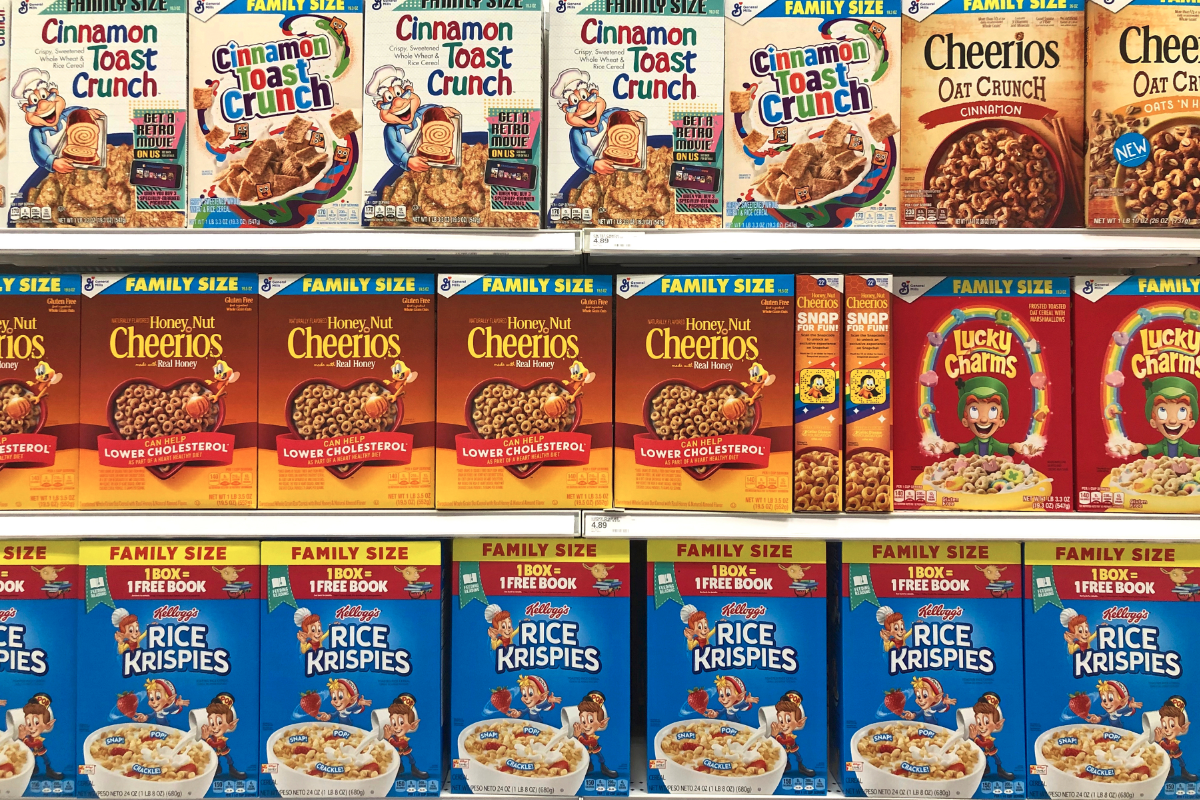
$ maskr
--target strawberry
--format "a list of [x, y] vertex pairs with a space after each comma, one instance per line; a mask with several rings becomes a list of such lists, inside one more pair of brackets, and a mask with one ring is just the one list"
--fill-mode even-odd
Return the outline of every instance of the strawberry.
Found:
[[314, 717], [319, 713], [321, 701], [320, 696], [314, 691], [305, 691], [301, 693], [300, 705], [301, 710]]
[[304, 745], [296, 745], [293, 749], [293, 754], [298, 755], [306, 754], [312, 752], [314, 748]]
[[885, 693], [883, 702], [888, 711], [898, 716], [902, 716], [905, 706], [905, 697], [903, 693], [900, 689], [888, 689]]
[[1080, 718], [1086, 718], [1090, 712], [1091, 701], [1087, 694], [1080, 692], [1070, 694], [1068, 706], [1070, 710]]
[[512, 773], [516, 770], [508, 764], [506, 763], [499, 767], [499, 771], [507, 773]]
[[198, 770], [195, 764], [187, 764], [178, 768], [176, 772], [188, 772], [193, 775], [197, 774]]
[[7, 763], [0, 765], [0, 778], [8, 778], [15, 774], [12, 763]]
[[947, 771], [957, 771], [964, 775], [967, 773], [967, 770], [963, 764], [959, 762], [951, 765], [947, 767]]
[[1140, 774], [1144, 775], [1148, 777], [1151, 775], [1151, 769], [1146, 765], [1142, 765], [1137, 767], [1130, 770], [1130, 774]]
[[718, 729], [718, 730], [712, 733], [711, 737], [715, 739], [721, 737], [726, 737], [734, 735], [728, 731], [722, 729]]
[[714, 770], [705, 765], [701, 764], [696, 766], [692, 768], [697, 772], [710, 773]]
[[703, 748], [701, 744], [694, 742], [685, 742], [680, 745], [680, 749], [684, 751], [690, 751]]
[[689, 706], [699, 714], [704, 715], [707, 709], [709, 698], [707, 691], [698, 687], [690, 690], [687, 696], [687, 702]]
[[494, 750], [498, 750], [502, 746], [500, 742], [491, 740], [484, 744], [484, 751]]
[[900, 749], [896, 746], [891, 744], [884, 743], [879, 745], [877, 749], [880, 753], [885, 754], [889, 754]]
[[369, 762], [361, 767], [360, 766], [360, 771], [364, 772], [372, 770], [378, 773], [381, 772], [379, 765], [375, 762]]
[[891, 771], [893, 775], [902, 776], [906, 776], [907, 772], [901, 768], [897, 768]]
[[1064, 747], [1062, 753], [1063, 757], [1072, 757], [1077, 756], [1083, 753], [1081, 749], [1074, 747]]
[[760, 768], [766, 771], [767, 767], [766, 761], [760, 759], [752, 762], [745, 766], [749, 768]]
[[320, 771], [314, 768], [315, 769], [310, 770], [305, 774], [312, 776], [320, 777], [322, 774]]
[[118, 694], [116, 706], [118, 711], [123, 715], [127, 717], [131, 717], [136, 713], [138, 704], [138, 699], [136, 695], [130, 692], [123, 692]]
[[131, 751], [127, 748], [118, 746], [110, 749], [110, 755], [115, 756], [121, 756], [126, 754]]
[[506, 713], [510, 710], [511, 700], [511, 693], [507, 687], [498, 687], [492, 691], [491, 698], [492, 704], [502, 713]]
[[134, 778], [139, 778], [138, 774], [132, 770], [131, 770], [123, 774], [125, 777]]

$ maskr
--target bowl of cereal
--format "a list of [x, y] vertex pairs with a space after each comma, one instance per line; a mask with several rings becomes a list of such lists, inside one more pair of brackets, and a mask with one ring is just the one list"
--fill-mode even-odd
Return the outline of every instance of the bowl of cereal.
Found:
[[[665, 380], [650, 389], [643, 403], [643, 421], [648, 435], [664, 441], [702, 439], [730, 435], [753, 435], [759, 426], [761, 411], [759, 400], [753, 398], [734, 380], [722, 380], [702, 386], [683, 380]], [[684, 454], [684, 460], [694, 462], [681, 467], [696, 480], [706, 480], [726, 465], [719, 456], [713, 463], [704, 463], [705, 453], [699, 452], [690, 456]]]
[[35, 763], [34, 757], [30, 749], [19, 739], [14, 738], [0, 745], [0, 800], [7, 800], [23, 796], [30, 780]]
[[981, 749], [971, 740], [963, 738], [943, 752], [944, 748], [955, 732], [947, 728], [918, 721], [892, 720], [869, 725], [858, 730], [851, 739], [851, 750], [854, 761], [861, 762], [863, 768], [858, 774], [862, 788], [870, 796], [897, 796], [972, 797], [980, 784], [986, 765], [986, 759]]
[[[574, 395], [556, 379], [547, 377], [519, 385], [503, 378], [491, 378], [480, 382], [468, 393], [464, 406], [466, 425], [477, 438], [484, 440], [495, 440], [574, 432], [583, 419], [582, 393]], [[528, 478], [544, 465], [554, 466], [572, 462], [547, 458], [540, 460], [525, 460], [502, 464], [509, 473], [520, 479]], [[564, 456], [578, 455], [567, 451]]]
[[[395, 433], [404, 415], [404, 397], [391, 394], [380, 380], [368, 376], [343, 385], [320, 378], [301, 381], [290, 392], [285, 404], [285, 419], [290, 433], [297, 439], [307, 441], [356, 436], [374, 433]], [[323, 465], [328, 472], [339, 479], [349, 478], [368, 462], [364, 461]], [[384, 444], [376, 442], [375, 447], [385, 456]]]
[[[226, 410], [224, 397], [217, 398], [202, 378], [185, 377], [164, 385], [141, 377], [124, 380], [113, 389], [107, 403], [109, 428], [113, 435], [123, 440], [140, 440], [165, 436], [179, 436], [217, 431], [223, 424]], [[161, 479], [170, 478], [189, 462], [189, 458], [185, 454], [180, 461], [146, 467], [152, 474]]]
[[466, 727], [458, 736], [458, 755], [465, 763], [462, 769], [464, 777], [474, 793], [508, 793], [574, 796], [579, 791], [590, 762], [590, 756], [576, 739], [568, 735], [548, 748], [560, 729], [540, 722], [507, 719], [500, 721], [481, 721]]
[[953, 455], [925, 467], [917, 483], [917, 488], [926, 490], [925, 505], [934, 507], [949, 506], [963, 510], [1028, 510], [1049, 499], [1053, 492], [1053, 479], [1048, 477], [1026, 462], [1019, 462], [1008, 456], [970, 454], [972, 455]]
[[321, 722], [313, 720], [286, 726], [277, 730], [268, 737], [266, 752], [267, 763], [275, 766], [274, 782], [282, 796], [314, 796], [324, 793], [320, 787], [329, 787], [328, 795], [368, 797], [382, 797], [387, 794], [399, 770], [401, 760], [395, 750], [386, 741], [377, 740], [359, 752], [355, 752], [371, 732], [363, 729], [334, 722]]
[[1138, 132], [1149, 141], [1149, 157], [1136, 167], [1116, 163], [1113, 186], [1122, 188], [1122, 192], [1115, 197], [1118, 219], [1123, 227], [1160, 226], [1195, 226], [1200, 218], [1200, 210], [1197, 206], [1192, 172], [1188, 172], [1187, 161], [1200, 156], [1200, 116], [1168, 117]]
[[748, 750], [745, 746], [757, 732], [757, 728], [731, 721], [685, 720], [666, 725], [654, 735], [654, 758], [660, 762], [660, 775], [669, 792], [728, 792], [742, 794], [773, 794], [787, 766], [787, 755], [779, 743], [768, 735], [757, 739]]
[[1104, 793], [1132, 800], [1151, 800], [1158, 796], [1171, 772], [1170, 759], [1161, 746], [1150, 740], [1138, 744], [1138, 733], [1111, 726], [1087, 724], [1081, 722], [1050, 729], [1036, 738], [1034, 751], [1037, 766], [1046, 768], [1042, 778], [1047, 794], [1055, 800], [1093, 796]]
[[1194, 510], [1200, 500], [1200, 458], [1183, 456], [1145, 457], [1111, 468], [1110, 472], [1101, 482], [1101, 488], [1114, 492], [1114, 507], [1136, 510], [1148, 499], [1153, 498], [1155, 511], [1186, 513]]
[[175, 754], [171, 753], [187, 732], [158, 724], [128, 722], [96, 730], [86, 737], [83, 747], [84, 764], [95, 768], [90, 781], [98, 796], [121, 797], [161, 796], [166, 793], [175, 798], [202, 798], [209, 789], [217, 768], [217, 756], [211, 747], [202, 740], [192, 741]]

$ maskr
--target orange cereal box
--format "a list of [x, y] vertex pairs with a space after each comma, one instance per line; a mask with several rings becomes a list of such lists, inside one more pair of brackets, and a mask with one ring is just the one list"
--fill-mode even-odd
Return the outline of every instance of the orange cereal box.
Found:
[[794, 511], [816, 512], [841, 510], [842, 428], [841, 392], [843, 335], [843, 300], [844, 278], [839, 275], [796, 275], [796, 310], [794, 408]]
[[846, 279], [845, 301], [846, 317], [844, 362], [848, 371], [845, 386], [845, 430], [844, 509], [851, 512], [887, 512], [892, 510], [892, 463], [891, 310], [891, 275], [848, 275]]

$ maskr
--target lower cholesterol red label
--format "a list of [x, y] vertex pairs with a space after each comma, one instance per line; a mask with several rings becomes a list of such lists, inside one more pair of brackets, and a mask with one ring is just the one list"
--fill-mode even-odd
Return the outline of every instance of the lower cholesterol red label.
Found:
[[401, 465], [411, 463], [414, 437], [410, 434], [395, 432], [372, 432], [363, 434], [325, 439], [308, 440], [300, 438], [294, 434], [283, 434], [276, 437], [277, 462], [282, 466], [297, 467], [318, 467], [333, 466], [371, 461], [386, 461], [392, 464]]
[[477, 467], [518, 465], [538, 462], [553, 461], [560, 465], [587, 464], [590, 457], [591, 435], [571, 432], [555, 432], [534, 435], [492, 439], [484, 439], [473, 433], [458, 434], [455, 438], [458, 464]]
[[135, 440], [126, 440], [115, 434], [103, 434], [98, 437], [98, 458], [101, 465], [115, 467], [149, 467], [191, 461], [201, 461], [211, 465], [225, 465], [232, 464], [235, 438], [233, 434], [217, 432], [197, 432], [177, 435]]
[[14, 434], [0, 437], [0, 465], [22, 463], [48, 466], [54, 464], [57, 444], [57, 437], [45, 434]]
[[757, 467], [768, 467], [772, 441], [768, 437], [741, 434], [678, 440], [661, 440], [649, 433], [634, 434], [634, 458], [637, 465], [657, 467], [688, 467], [727, 464], [742, 464]]

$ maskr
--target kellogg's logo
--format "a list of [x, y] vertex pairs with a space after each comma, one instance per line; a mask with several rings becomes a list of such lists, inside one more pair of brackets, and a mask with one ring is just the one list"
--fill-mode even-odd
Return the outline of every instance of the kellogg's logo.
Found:
[[1126, 606], [1114, 606], [1104, 610], [1102, 614], [1103, 621], [1124, 621], [1130, 624], [1139, 624], [1149, 618], [1149, 611], [1144, 609], [1135, 611]]
[[930, 603], [920, 607], [917, 613], [918, 618], [928, 618], [933, 617], [941, 619], [945, 621], [952, 621], [962, 616], [963, 610], [961, 606], [957, 606], [953, 608], [947, 608], [942, 604], [934, 604]]
[[744, 602], [726, 604], [721, 610], [721, 616], [726, 618], [736, 616], [751, 620], [764, 616], [768, 612], [764, 604], [757, 607], [750, 607]]
[[164, 605], [154, 610], [153, 617], [156, 620], [172, 619], [182, 623], [189, 622], [198, 617], [199, 612], [198, 608], [183, 609], [178, 605]]
[[546, 616], [552, 619], [558, 619], [569, 614], [571, 609], [569, 605], [558, 606], [554, 606], [549, 602], [539, 602], [530, 604], [526, 607], [525, 612], [526, 616], [530, 617], [539, 616]]
[[381, 612], [379, 608], [364, 609], [361, 605], [348, 605], [337, 609], [334, 615], [337, 620], [354, 619], [363, 622], [370, 622], [380, 617]]
[[0, 623], [5, 623], [14, 618], [17, 612], [15, 608], [8, 608], [6, 609], [0, 609]]

